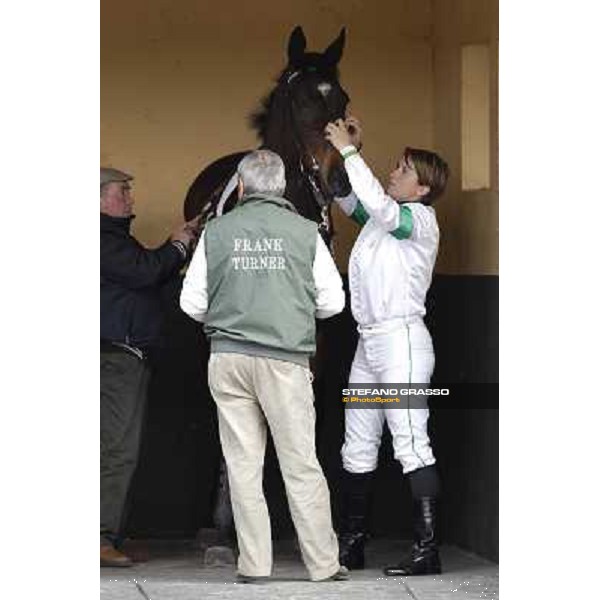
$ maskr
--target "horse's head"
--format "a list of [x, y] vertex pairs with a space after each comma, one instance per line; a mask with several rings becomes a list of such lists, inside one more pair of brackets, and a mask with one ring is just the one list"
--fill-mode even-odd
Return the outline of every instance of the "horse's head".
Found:
[[321, 218], [322, 209], [336, 196], [348, 195], [351, 188], [339, 153], [324, 138], [323, 131], [327, 122], [345, 117], [349, 97], [339, 83], [338, 64], [342, 56], [345, 39], [345, 29], [322, 53], [306, 52], [306, 39], [301, 27], [296, 27], [290, 37], [288, 44], [288, 64], [278, 78], [276, 88], [263, 101], [261, 109], [252, 116], [252, 123], [262, 140], [264, 146], [276, 151], [284, 159], [288, 184], [286, 195], [298, 208], [302, 214], [317, 221]]
[[[262, 141], [262, 146], [277, 152], [285, 163], [287, 185], [285, 195], [296, 207], [300, 214], [318, 223], [321, 233], [327, 242], [333, 234], [330, 218], [329, 204], [334, 196], [347, 196], [351, 189], [341, 156], [324, 137], [324, 129], [327, 122], [344, 117], [349, 99], [338, 80], [338, 64], [342, 55], [345, 38], [345, 29], [323, 53], [305, 52], [306, 41], [302, 28], [296, 27], [290, 37], [288, 44], [288, 64], [277, 79], [277, 85], [269, 95], [263, 99], [260, 109], [251, 116], [251, 122]], [[227, 155], [212, 163], [198, 175], [188, 191], [184, 205], [186, 220], [201, 215], [203, 221], [227, 212], [234, 206], [237, 199], [235, 169], [245, 152]]]

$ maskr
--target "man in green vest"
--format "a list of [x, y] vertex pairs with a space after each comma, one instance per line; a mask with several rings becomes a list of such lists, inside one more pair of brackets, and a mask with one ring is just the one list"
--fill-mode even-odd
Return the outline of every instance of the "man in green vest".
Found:
[[341, 278], [315, 224], [298, 215], [292, 204], [283, 197], [286, 185], [284, 164], [278, 155], [265, 149], [249, 153], [238, 165], [238, 203], [235, 209], [207, 224], [186, 275], [179, 301], [183, 311], [202, 323], [212, 346], [208, 372], [210, 390], [217, 405], [221, 443], [227, 467], [239, 549], [238, 580], [250, 583], [272, 575], [272, 555], [270, 520], [263, 492], [263, 466], [268, 425], [273, 438], [304, 562], [313, 581], [347, 579], [347, 570], [339, 565], [337, 537], [332, 527], [329, 490], [315, 452], [315, 415], [309, 358], [315, 351], [315, 318], [326, 318], [342, 312], [345, 300]]

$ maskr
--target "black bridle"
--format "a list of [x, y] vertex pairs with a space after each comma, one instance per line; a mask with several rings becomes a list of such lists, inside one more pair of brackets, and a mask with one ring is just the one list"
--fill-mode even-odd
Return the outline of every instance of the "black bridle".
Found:
[[[294, 132], [294, 142], [299, 155], [299, 170], [308, 187], [315, 202], [320, 209], [321, 220], [318, 224], [319, 233], [329, 242], [333, 236], [332, 223], [330, 216], [330, 206], [334, 196], [323, 188], [324, 180], [320, 165], [305, 143], [296, 119], [296, 101], [291, 86], [293, 81], [304, 74], [302, 70], [295, 70], [284, 73], [282, 80], [289, 99], [291, 121]], [[328, 122], [336, 119], [324, 96], [320, 94], [319, 97], [322, 103]], [[308, 67], [308, 72], [317, 72], [315, 67]], [[309, 163], [308, 168], [305, 164], [305, 157]]]

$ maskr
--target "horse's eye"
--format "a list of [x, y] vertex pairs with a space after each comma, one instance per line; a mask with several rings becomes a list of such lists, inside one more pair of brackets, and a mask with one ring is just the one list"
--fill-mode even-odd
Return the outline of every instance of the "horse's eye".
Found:
[[333, 86], [329, 83], [324, 82], [319, 84], [318, 84], [317, 88], [320, 93], [325, 97], [329, 94]]

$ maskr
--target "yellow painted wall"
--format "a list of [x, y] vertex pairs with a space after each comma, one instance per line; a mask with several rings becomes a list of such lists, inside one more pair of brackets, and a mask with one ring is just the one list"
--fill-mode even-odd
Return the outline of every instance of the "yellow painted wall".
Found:
[[[385, 178], [403, 145], [427, 147], [433, 143], [433, 105], [432, 0], [253, 0], [249, 2], [223, 2], [192, 0], [101, 0], [101, 163], [130, 171], [135, 175], [136, 219], [133, 232], [146, 244], [160, 243], [182, 216], [183, 202], [187, 190], [197, 173], [217, 157], [258, 144], [246, 117], [271, 88], [273, 79], [285, 65], [288, 36], [296, 24], [302, 25], [308, 40], [308, 50], [321, 51], [337, 36], [342, 25], [347, 27], [346, 49], [341, 63], [341, 81], [352, 99], [353, 112], [363, 120], [365, 131], [364, 155], [377, 174]], [[349, 250], [357, 232], [354, 226], [338, 213], [336, 249], [338, 265], [345, 272]]]
[[[498, 0], [433, 0], [434, 104], [434, 146], [448, 161], [453, 173], [447, 193], [438, 206], [438, 217], [440, 224], [441, 240], [437, 266], [437, 273], [451, 274], [492, 275], [498, 274], [498, 200], [499, 196], [498, 177]], [[490, 189], [471, 191], [461, 191], [461, 47], [465, 44], [490, 44], [490, 70], [491, 100], [490, 123]]]

